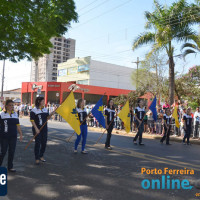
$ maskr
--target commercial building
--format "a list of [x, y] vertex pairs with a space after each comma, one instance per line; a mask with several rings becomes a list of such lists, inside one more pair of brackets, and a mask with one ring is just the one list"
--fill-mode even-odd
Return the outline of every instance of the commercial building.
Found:
[[137, 88], [132, 84], [131, 75], [134, 70], [133, 68], [126, 67], [118, 65], [103, 62], [94, 60], [92, 60], [90, 56], [87, 57], [81, 58], [77, 58], [69, 59], [65, 62], [58, 64], [58, 74], [57, 81], [60, 82], [68, 82], [72, 81], [76, 83], [77, 84], [81, 84], [95, 86], [114, 88], [121, 89], [130, 90], [134, 90]]
[[[75, 85], [75, 82], [70, 82], [66, 83], [62, 82], [24, 82], [22, 83], [22, 87], [21, 94], [22, 102], [34, 104], [37, 95], [40, 95], [45, 97], [45, 104], [49, 103], [47, 102], [54, 103], [61, 103], [66, 98], [70, 91], [70, 86]], [[104, 104], [106, 104], [109, 99], [115, 97], [116, 97], [121, 94], [123, 94], [127, 95], [131, 90], [118, 89], [103, 87], [84, 85], [76, 84], [77, 87], [80, 87], [74, 93], [76, 99], [82, 98], [86, 100], [86, 103], [94, 104], [99, 100], [102, 95], [104, 95], [103, 100]]]
[[57, 81], [57, 68], [59, 63], [65, 62], [69, 59], [75, 57], [75, 40], [70, 38], [66, 39], [65, 37], [55, 37], [50, 40], [54, 47], [50, 49], [51, 53], [50, 54], [46, 54], [38, 60], [33, 60], [32, 64], [31, 73], [31, 81], [40, 82], [53, 81]]

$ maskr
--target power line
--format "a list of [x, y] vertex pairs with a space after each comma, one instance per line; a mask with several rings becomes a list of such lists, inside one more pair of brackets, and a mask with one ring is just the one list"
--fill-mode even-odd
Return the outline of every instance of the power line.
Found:
[[95, 0], [85, 6], [78, 10], [77, 12], [81, 12], [79, 11], [83, 10], [93, 4], [99, 0]]
[[102, 16], [115, 10], [120, 7], [121, 7], [126, 4], [132, 1], [133, 0], [129, 0], [125, 2], [124, 3], [117, 6], [112, 9], [109, 10], [103, 13], [102, 14], [92, 18], [87, 21], [86, 22], [79, 25], [71, 29], [75, 29], [83, 25], [88, 23], [89, 22], [94, 20]]
[[106, 0], [102, 2], [96, 6], [89, 10], [80, 15], [80, 17], [81, 17], [91, 11], [98, 7], [99, 7], [104, 4], [110, 1], [111, 0]]

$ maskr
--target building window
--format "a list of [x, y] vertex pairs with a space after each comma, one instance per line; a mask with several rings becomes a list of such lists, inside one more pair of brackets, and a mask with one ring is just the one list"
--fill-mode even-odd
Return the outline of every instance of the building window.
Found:
[[52, 77], [52, 80], [55, 81], [58, 79], [56, 77]]

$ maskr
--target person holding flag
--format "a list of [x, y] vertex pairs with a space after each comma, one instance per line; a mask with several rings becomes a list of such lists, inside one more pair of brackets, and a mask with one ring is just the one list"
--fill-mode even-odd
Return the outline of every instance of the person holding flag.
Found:
[[143, 120], [146, 112], [144, 107], [144, 103], [142, 99], [139, 99], [138, 101], [138, 105], [135, 110], [135, 114], [136, 124], [138, 131], [136, 135], [133, 140], [134, 144], [137, 144], [137, 141], [136, 143], [138, 136], [139, 138], [139, 145], [145, 145], [142, 142], [142, 134], [144, 130], [144, 124]]
[[77, 138], [75, 142], [75, 146], [74, 153], [77, 153], [77, 149], [80, 142], [82, 136], [82, 149], [81, 153], [83, 154], [87, 154], [88, 153], [85, 149], [87, 136], [87, 131], [88, 133], [86, 119], [88, 115], [87, 116], [87, 112], [85, 108], [84, 107], [84, 101], [83, 99], [79, 99], [77, 103], [77, 107], [76, 109], [78, 114], [79, 120], [81, 125], [80, 126], [81, 134], [77, 134]]
[[107, 138], [105, 144], [105, 148], [109, 150], [113, 150], [112, 149], [110, 145], [111, 136], [114, 125], [115, 112], [114, 103], [112, 99], [110, 99], [108, 103], [108, 105], [106, 109], [105, 110], [105, 124], [107, 131]]
[[163, 117], [164, 125], [164, 136], [161, 138], [160, 143], [164, 144], [163, 143], [166, 138], [166, 145], [170, 145], [169, 140], [170, 140], [169, 137], [170, 139], [171, 126], [172, 118], [171, 113], [169, 108], [166, 108], [165, 113]]

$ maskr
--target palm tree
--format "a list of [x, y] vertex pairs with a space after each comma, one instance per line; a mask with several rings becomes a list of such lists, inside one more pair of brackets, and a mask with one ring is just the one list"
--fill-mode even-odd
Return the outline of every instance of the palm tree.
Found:
[[196, 37], [193, 37], [192, 41], [193, 40], [195, 44], [191, 43], [187, 43], [183, 44], [183, 47], [182, 45], [181, 50], [185, 50], [184, 51], [182, 54], [182, 55], [184, 58], [188, 55], [191, 54], [195, 54], [200, 53], [200, 35]]
[[192, 25], [200, 22], [200, 18], [199, 15], [200, 11], [200, 7], [196, 4], [189, 4], [184, 0], [180, 0], [174, 3], [169, 7], [160, 5], [157, 0], [154, 0], [155, 9], [152, 13], [147, 11], [145, 12], [145, 16], [147, 20], [145, 27], [145, 29], [150, 29], [150, 32], [145, 32], [141, 34], [134, 40], [132, 49], [134, 50], [139, 47], [145, 44], [153, 43], [152, 48], [153, 49], [149, 52], [149, 56], [150, 55], [155, 52], [160, 51], [166, 51], [169, 61], [168, 60], [169, 66], [169, 92], [170, 104], [173, 104], [174, 100], [175, 79], [174, 70], [175, 65], [174, 60], [174, 47], [172, 43], [175, 41], [178, 42], [186, 42], [191, 39], [192, 36], [197, 36], [197, 34], [191, 27]]

